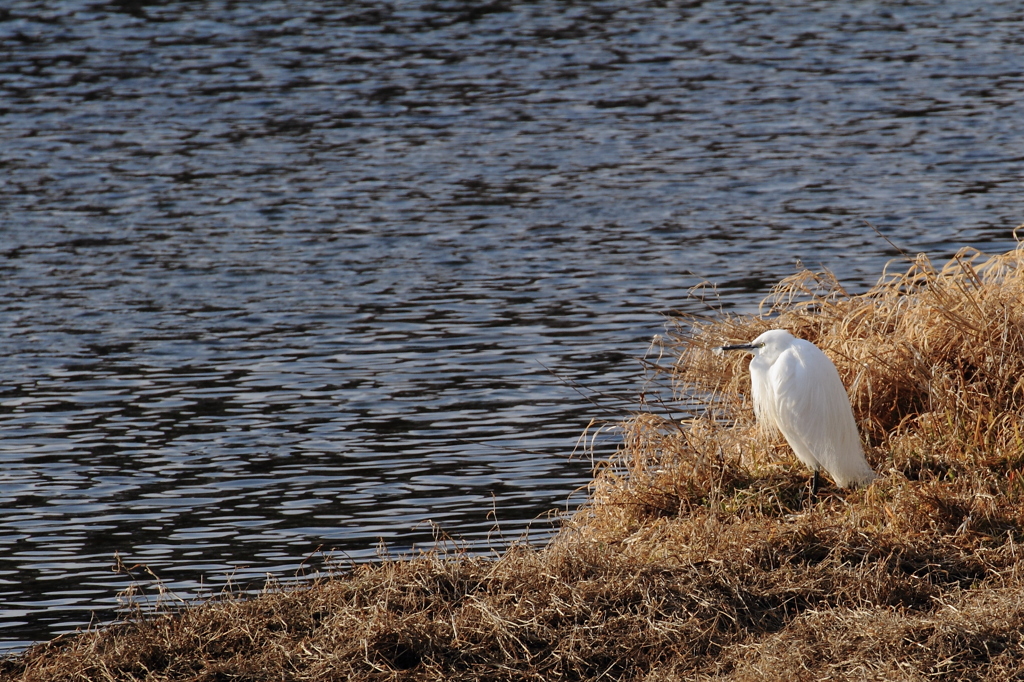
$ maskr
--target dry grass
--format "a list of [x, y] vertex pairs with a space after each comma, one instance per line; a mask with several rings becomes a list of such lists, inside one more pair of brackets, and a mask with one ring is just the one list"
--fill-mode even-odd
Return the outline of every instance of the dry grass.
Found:
[[[684, 422], [642, 411], [620, 426], [625, 437], [619, 455], [596, 475], [590, 500], [546, 548], [514, 547], [498, 559], [436, 554], [360, 567], [301, 589], [272, 589], [255, 599], [224, 598], [171, 614], [145, 617], [41, 646], [0, 664], [0, 674], [24, 680], [526, 680], [932, 680], [1024, 680], [1024, 576], [1018, 560], [1024, 539], [1024, 433], [1024, 249], [989, 258], [967, 250], [937, 270], [923, 257], [861, 296], [848, 296], [829, 274], [802, 272], [782, 282], [765, 302], [764, 317], [684, 318], [663, 343], [669, 363], [652, 368], [671, 377], [680, 400], [708, 407]], [[815, 505], [806, 501], [807, 474], [782, 441], [768, 441], [753, 425], [744, 359], [715, 357], [709, 349], [730, 340], [747, 340], [774, 326], [815, 342], [833, 358], [849, 390], [878, 480], [866, 490], [846, 491], [827, 486]]]

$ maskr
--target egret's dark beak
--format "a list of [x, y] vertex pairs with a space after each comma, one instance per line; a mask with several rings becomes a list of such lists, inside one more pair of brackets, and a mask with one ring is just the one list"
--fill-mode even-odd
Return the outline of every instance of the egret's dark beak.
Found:
[[758, 348], [753, 344], [748, 343], [746, 344], [730, 345], [718, 347], [714, 350], [723, 352], [726, 351], [742, 350], [747, 351], [753, 351]]

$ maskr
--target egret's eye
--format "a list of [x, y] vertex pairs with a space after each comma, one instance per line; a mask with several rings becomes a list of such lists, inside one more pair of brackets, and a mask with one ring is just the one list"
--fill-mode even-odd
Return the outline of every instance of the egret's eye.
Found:
[[764, 342], [760, 342], [762, 343], [758, 344], [758, 347], [761, 348], [765, 347], [766, 343]]

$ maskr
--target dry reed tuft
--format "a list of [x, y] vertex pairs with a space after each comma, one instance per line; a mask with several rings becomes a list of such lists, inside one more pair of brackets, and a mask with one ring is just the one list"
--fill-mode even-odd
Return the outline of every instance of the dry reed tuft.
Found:
[[[663, 346], [672, 363], [653, 367], [671, 377], [679, 402], [704, 408], [684, 420], [642, 412], [620, 425], [624, 436], [619, 454], [595, 476], [590, 499], [546, 548], [513, 547], [497, 559], [437, 554], [358, 567], [299, 589], [273, 589], [254, 599], [226, 597], [170, 614], [147, 616], [38, 647], [0, 664], [0, 674], [23, 680], [332, 680], [764, 680], [997, 680], [1024, 679], [1024, 573], [1018, 568], [1024, 524], [1021, 468], [1024, 462], [1024, 252], [1023, 248], [990, 258], [966, 249], [938, 270], [921, 255], [900, 275], [885, 274], [868, 293], [850, 297], [829, 273], [800, 272], [776, 286], [758, 317], [680, 318]], [[753, 423], [745, 361], [713, 355], [711, 347], [749, 338], [779, 326], [815, 343], [833, 358], [849, 390], [870, 462], [881, 477], [867, 489], [848, 491], [827, 487], [814, 505], [806, 500], [807, 473], [782, 441], [768, 440]]]

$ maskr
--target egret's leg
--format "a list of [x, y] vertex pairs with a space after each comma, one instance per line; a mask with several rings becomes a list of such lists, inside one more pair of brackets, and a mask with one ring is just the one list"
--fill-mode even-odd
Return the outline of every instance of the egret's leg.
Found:
[[817, 493], [820, 486], [820, 475], [819, 470], [815, 469], [810, 483], [810, 490], [809, 499], [812, 504], [817, 501]]

